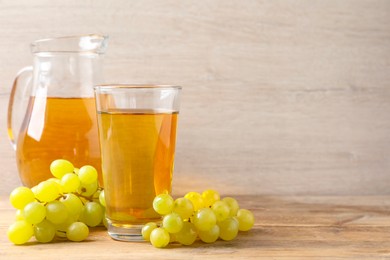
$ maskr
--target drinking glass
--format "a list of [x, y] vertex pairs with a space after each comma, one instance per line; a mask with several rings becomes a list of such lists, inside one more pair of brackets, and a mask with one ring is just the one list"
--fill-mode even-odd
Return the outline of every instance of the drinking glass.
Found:
[[152, 204], [155, 196], [164, 193], [170, 194], [171, 190], [173, 173], [177, 125], [181, 87], [164, 85], [101, 85], [94, 88], [95, 92], [103, 178], [106, 204], [106, 213], [108, 225], [108, 232], [111, 237], [117, 240], [132, 241], [141, 240], [141, 229], [144, 224], [151, 221], [158, 221], [162, 218], [153, 209]]

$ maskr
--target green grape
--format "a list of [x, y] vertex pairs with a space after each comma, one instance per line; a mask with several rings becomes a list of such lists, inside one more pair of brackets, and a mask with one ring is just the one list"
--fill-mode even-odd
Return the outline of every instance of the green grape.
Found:
[[75, 192], [77, 191], [80, 185], [80, 180], [78, 176], [76, 174], [72, 173], [66, 173], [61, 179], [61, 181], [62, 191], [66, 193]]
[[175, 213], [171, 213], [169, 214], [164, 216], [162, 223], [163, 228], [170, 233], [176, 233], [180, 231], [183, 226], [183, 222], [179, 214]]
[[199, 238], [204, 242], [207, 243], [213, 243], [219, 238], [220, 230], [219, 226], [218, 225], [214, 225], [210, 230], [204, 231], [198, 231]]
[[188, 222], [184, 222], [183, 225], [182, 229], [177, 233], [175, 235], [175, 240], [180, 243], [184, 245], [190, 245], [194, 243], [197, 237], [197, 232], [195, 227], [193, 223]]
[[172, 211], [174, 202], [172, 197], [168, 194], [160, 194], [154, 198], [153, 204], [153, 208], [157, 213], [161, 215], [165, 215], [171, 213]]
[[35, 196], [39, 201], [44, 202], [49, 202], [54, 200], [59, 197], [60, 193], [60, 191], [57, 185], [59, 185], [58, 184], [52, 181], [43, 181], [37, 186]]
[[97, 171], [93, 166], [87, 165], [82, 167], [81, 167], [78, 173], [78, 176], [80, 180], [83, 184], [90, 184], [97, 181], [98, 176]]
[[102, 222], [104, 212], [102, 207], [99, 203], [93, 202], [87, 202], [89, 203], [85, 204], [79, 218], [80, 221], [86, 224], [90, 227], [94, 227], [98, 225]]
[[168, 232], [163, 228], [156, 228], [151, 232], [150, 237], [150, 241], [154, 247], [158, 248], [162, 248], [167, 246], [168, 245], [170, 240], [170, 236]]
[[193, 213], [194, 209], [191, 201], [186, 198], [177, 198], [174, 202], [173, 208], [173, 212], [174, 212], [180, 215], [182, 219], [189, 219]]
[[31, 224], [35, 224], [39, 223], [45, 218], [46, 214], [46, 208], [41, 203], [34, 201], [35, 202], [31, 202], [24, 207], [23, 212], [24, 218], [26, 221], [27, 222]]
[[230, 197], [226, 197], [221, 200], [225, 202], [228, 204], [228, 205], [230, 209], [230, 213], [229, 216], [232, 217], [236, 216], [239, 209], [239, 205], [237, 201], [234, 198]]
[[18, 220], [24, 220], [23, 211], [20, 209], [19, 208], [16, 212], [15, 217], [16, 222]]
[[80, 222], [74, 222], [67, 228], [66, 235], [68, 239], [72, 241], [79, 242], [84, 240], [88, 237], [89, 233], [89, 228], [84, 223]]
[[212, 206], [211, 208], [214, 212], [216, 216], [218, 222], [220, 222], [224, 220], [228, 217], [229, 217], [230, 211], [230, 209], [228, 205], [225, 201], [216, 201]]
[[74, 215], [78, 217], [80, 214], [83, 208], [83, 204], [79, 198], [75, 194], [69, 193], [67, 194], [66, 194], [60, 198], [60, 202], [61, 202], [67, 207], [69, 214]]
[[102, 190], [99, 195], [99, 200], [100, 204], [104, 207], [106, 207], [106, 203], [105, 198], [104, 190]]
[[65, 222], [69, 215], [67, 207], [61, 202], [59, 201], [51, 201], [53, 202], [49, 202], [46, 206], [46, 219], [53, 223], [54, 224], [60, 224], [64, 222]]
[[47, 243], [52, 241], [56, 233], [56, 229], [54, 224], [47, 220], [43, 220], [43, 221], [35, 225], [34, 226], [34, 235], [37, 241], [43, 243]]
[[201, 194], [200, 194], [196, 192], [188, 192], [184, 197], [188, 199], [192, 202], [194, 210], [195, 211], [196, 211], [204, 207], [204, 202]]
[[153, 222], [148, 222], [150, 223], [145, 224], [143, 227], [141, 232], [142, 234], [143, 239], [147, 241], [150, 241], [150, 235], [152, 231], [156, 228], [157, 228], [157, 224]]
[[59, 179], [61, 179], [66, 173], [70, 173], [74, 171], [74, 167], [72, 163], [66, 160], [60, 159], [53, 161], [50, 166], [50, 170], [53, 175], [54, 176]]
[[206, 231], [211, 229], [216, 223], [216, 218], [215, 214], [211, 209], [207, 208], [203, 208], [199, 210], [198, 210], [194, 216], [193, 221], [194, 224], [197, 229], [202, 231]]
[[15, 188], [11, 193], [9, 199], [12, 206], [17, 209], [22, 209], [29, 203], [34, 201], [35, 200], [35, 196], [34, 194], [29, 188], [21, 186], [22, 187]]
[[96, 181], [89, 184], [81, 183], [79, 189], [78, 188], [78, 193], [83, 196], [88, 197], [92, 196], [97, 190], [98, 188], [98, 182]]
[[10, 225], [7, 231], [7, 235], [9, 240], [13, 243], [18, 245], [27, 243], [33, 235], [33, 226], [25, 221], [23, 220], [19, 220]]
[[220, 196], [218, 192], [214, 190], [208, 189], [210, 190], [205, 190], [202, 194], [203, 202], [204, 200], [204, 207], [211, 207], [215, 202], [220, 200]]
[[252, 212], [246, 209], [239, 209], [237, 213], [237, 218], [239, 225], [239, 230], [242, 231], [247, 231], [251, 229], [253, 227], [254, 223], [254, 216]]
[[223, 221], [218, 223], [219, 229], [220, 227], [220, 232], [219, 237], [224, 240], [227, 241], [234, 239], [237, 236], [238, 232], [239, 223], [238, 222], [235, 218], [229, 217]]

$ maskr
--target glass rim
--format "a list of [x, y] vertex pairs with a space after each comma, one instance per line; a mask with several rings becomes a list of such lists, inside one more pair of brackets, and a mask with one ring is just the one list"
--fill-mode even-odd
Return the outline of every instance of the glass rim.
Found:
[[160, 84], [101, 84], [103, 85], [98, 85], [94, 86], [94, 90], [97, 91], [113, 90], [130, 89], [173, 89], [180, 90], [183, 88], [182, 87], [178, 85]]

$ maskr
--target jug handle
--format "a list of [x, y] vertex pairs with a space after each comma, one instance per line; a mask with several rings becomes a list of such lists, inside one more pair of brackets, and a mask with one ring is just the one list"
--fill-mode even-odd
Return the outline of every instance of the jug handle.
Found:
[[27, 66], [29, 67], [25, 67], [18, 72], [13, 83], [8, 106], [8, 110], [7, 123], [8, 133], [9, 139], [15, 151], [16, 149], [16, 144], [18, 135], [24, 118], [31, 93], [32, 87], [33, 70], [32, 66]]

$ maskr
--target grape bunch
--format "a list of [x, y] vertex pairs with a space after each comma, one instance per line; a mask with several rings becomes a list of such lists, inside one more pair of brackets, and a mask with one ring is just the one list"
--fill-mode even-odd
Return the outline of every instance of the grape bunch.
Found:
[[30, 189], [23, 186], [17, 188], [12, 191], [9, 199], [13, 207], [17, 209], [16, 216], [16, 222], [9, 226], [7, 233], [9, 240], [15, 244], [23, 244], [29, 241], [33, 235], [37, 241], [43, 243], [47, 243], [53, 241], [55, 237], [66, 238], [71, 241], [82, 241], [86, 239], [89, 233], [89, 227], [93, 227], [104, 224], [105, 218], [105, 208], [104, 191], [98, 186], [98, 174], [94, 167], [87, 165], [80, 168], [75, 168], [72, 163], [66, 160], [60, 159], [52, 162], [50, 166], [50, 171], [54, 177], [40, 183]]
[[219, 238], [226, 241], [232, 240], [237, 236], [239, 231], [248, 231], [254, 226], [254, 216], [252, 212], [246, 209], [240, 209], [237, 201], [231, 197], [226, 197], [221, 199], [219, 193], [213, 190], [205, 190], [202, 194], [195, 192], [189, 192], [183, 197], [177, 198], [175, 201], [169, 194], [161, 194], [155, 197], [153, 203], [153, 207], [156, 212], [163, 216], [161, 224], [151, 222], [144, 225], [142, 229], [142, 236], [146, 241], [150, 241], [152, 245], [158, 248], [166, 247], [169, 243], [176, 242], [185, 245], [191, 245], [198, 239], [206, 243], [213, 243]]

